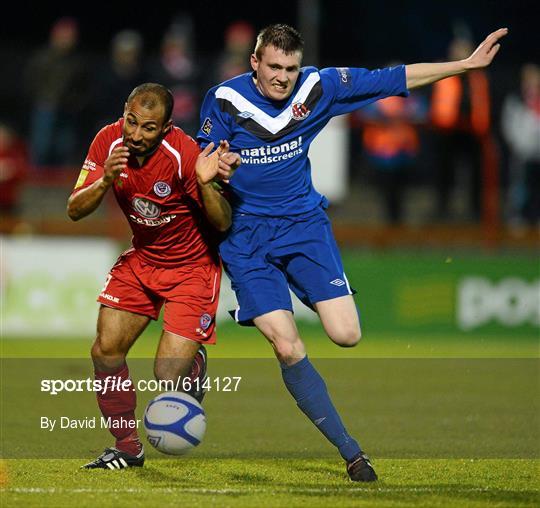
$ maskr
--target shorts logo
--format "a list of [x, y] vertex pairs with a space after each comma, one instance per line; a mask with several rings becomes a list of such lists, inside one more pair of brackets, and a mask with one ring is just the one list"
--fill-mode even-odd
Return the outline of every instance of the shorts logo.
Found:
[[156, 195], [160, 197], [165, 197], [171, 194], [171, 188], [167, 183], [162, 181], [157, 181], [154, 185], [153, 189]]
[[295, 120], [299, 121], [303, 120], [308, 117], [311, 111], [302, 103], [299, 103], [299, 102], [292, 105], [292, 115]]
[[106, 300], [110, 301], [114, 303], [119, 303], [120, 299], [107, 293], [102, 292], [100, 295], [100, 297]]
[[147, 199], [137, 197], [132, 200], [132, 205], [135, 211], [136, 211], [142, 216], [146, 218], [151, 219], [155, 218], [159, 216], [161, 212], [160, 206]]
[[212, 318], [207, 312], [200, 317], [200, 327], [205, 331], [209, 328], [212, 322]]
[[208, 117], [206, 117], [201, 128], [202, 132], [209, 136], [212, 130], [213, 126], [211, 119]]
[[340, 287], [346, 284], [342, 279], [337, 278], [330, 282], [330, 284]]

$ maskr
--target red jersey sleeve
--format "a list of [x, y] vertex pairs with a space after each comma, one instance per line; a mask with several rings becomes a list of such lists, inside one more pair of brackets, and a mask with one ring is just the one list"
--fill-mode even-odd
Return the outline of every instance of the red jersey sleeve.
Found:
[[71, 194], [73, 194], [91, 185], [100, 178], [101, 178], [104, 172], [104, 163], [108, 156], [108, 152], [111, 144], [111, 127], [110, 125], [103, 128], [96, 136], [92, 142], [84, 162], [77, 181]]

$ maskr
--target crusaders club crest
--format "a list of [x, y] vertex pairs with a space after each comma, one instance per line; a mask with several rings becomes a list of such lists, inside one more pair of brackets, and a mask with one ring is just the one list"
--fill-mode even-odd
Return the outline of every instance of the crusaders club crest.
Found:
[[297, 102], [292, 105], [292, 115], [295, 120], [299, 121], [303, 120], [308, 117], [311, 111], [302, 103]]
[[210, 326], [212, 322], [212, 318], [207, 312], [200, 317], [200, 325], [202, 329], [202, 330], [206, 331]]
[[156, 195], [160, 197], [165, 197], [171, 194], [171, 188], [168, 183], [161, 181], [159, 181], [155, 183], [153, 188]]

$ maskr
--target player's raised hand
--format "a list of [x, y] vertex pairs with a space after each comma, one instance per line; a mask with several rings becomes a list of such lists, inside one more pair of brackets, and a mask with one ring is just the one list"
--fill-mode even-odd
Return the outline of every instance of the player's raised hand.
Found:
[[104, 166], [103, 180], [106, 184], [111, 185], [121, 172], [126, 168], [129, 156], [129, 149], [123, 145], [114, 149], [106, 160]]
[[214, 147], [214, 143], [210, 142], [201, 152], [197, 158], [195, 168], [198, 182], [203, 185], [210, 183], [215, 178], [218, 173], [219, 154], [217, 150], [211, 153]]
[[215, 145], [211, 143], [204, 148], [199, 155], [196, 164], [196, 172], [199, 183], [204, 185], [215, 179], [226, 181], [231, 177], [232, 171], [238, 167], [240, 159], [239, 155], [229, 152], [229, 142], [221, 140], [218, 149], [211, 153]]
[[468, 70], [482, 68], [486, 67], [491, 64], [492, 60], [500, 49], [500, 45], [498, 41], [508, 33], [508, 28], [501, 28], [490, 34], [485, 39], [477, 48], [465, 61]]

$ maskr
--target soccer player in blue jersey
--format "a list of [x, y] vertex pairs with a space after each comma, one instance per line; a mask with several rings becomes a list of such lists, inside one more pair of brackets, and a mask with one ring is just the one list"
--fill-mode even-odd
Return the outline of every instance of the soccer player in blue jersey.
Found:
[[242, 165], [228, 181], [233, 204], [233, 226], [219, 249], [239, 304], [234, 316], [240, 324], [254, 324], [271, 344], [280, 363], [284, 382], [300, 408], [339, 451], [346, 463], [349, 476], [353, 481], [375, 481], [377, 476], [367, 456], [345, 428], [330, 398], [323, 380], [310, 362], [294, 321], [289, 289], [317, 313], [329, 338], [339, 346], [352, 347], [362, 338], [359, 317], [325, 209], [328, 203], [313, 187], [308, 152], [311, 142], [333, 116], [344, 114], [388, 96], [407, 96], [410, 89], [429, 84], [446, 77], [488, 66], [499, 49], [499, 39], [508, 33], [506, 28], [491, 33], [468, 59], [453, 62], [404, 65], [370, 71], [359, 68], [327, 68], [301, 67], [303, 44], [300, 34], [291, 26], [276, 24], [263, 29], [258, 36], [251, 64], [253, 71], [233, 78], [209, 90], [201, 110], [201, 127], [198, 137], [202, 145], [228, 139], [231, 151], [240, 153]]

